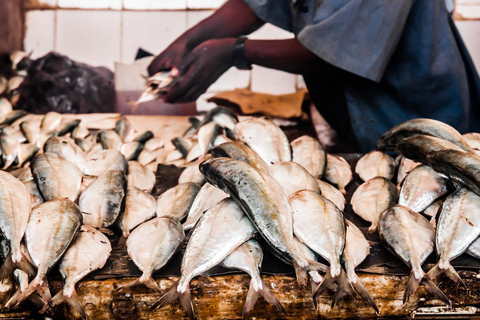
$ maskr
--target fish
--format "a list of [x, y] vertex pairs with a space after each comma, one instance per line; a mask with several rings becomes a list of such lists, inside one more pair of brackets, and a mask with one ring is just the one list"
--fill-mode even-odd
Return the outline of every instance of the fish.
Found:
[[198, 131], [198, 144], [202, 155], [204, 155], [210, 151], [216, 138], [221, 132], [222, 129], [221, 126], [214, 122], [210, 122], [200, 127]]
[[172, 144], [175, 146], [176, 150], [177, 150], [181, 153], [183, 158], [186, 158], [188, 154], [190, 149], [193, 147], [193, 143], [189, 140], [181, 137], [176, 137], [171, 140]]
[[466, 288], [465, 284], [451, 264], [450, 261], [458, 257], [465, 252], [468, 248], [480, 235], [480, 196], [471, 191], [466, 188], [460, 188], [446, 198], [439, 216], [435, 232], [435, 246], [437, 254], [439, 258], [438, 262], [428, 271], [427, 276], [430, 280], [437, 278], [440, 274], [445, 273], [450, 279]]
[[252, 118], [239, 122], [235, 127], [234, 132], [236, 136], [250, 147], [254, 151], [269, 165], [279, 162], [284, 162], [292, 160], [289, 142], [284, 132], [272, 121], [262, 118]]
[[317, 179], [316, 180], [320, 191], [319, 193], [326, 198], [331, 201], [343, 212], [345, 208], [345, 205], [346, 201], [344, 195], [336, 188], [330, 184], [321, 180]]
[[68, 133], [72, 133], [74, 129], [80, 125], [81, 121], [80, 119], [76, 119], [69, 121], [60, 123], [55, 129], [53, 135], [60, 136], [64, 136], [68, 134]]
[[422, 135], [418, 135], [404, 139], [397, 144], [397, 150], [405, 157], [417, 162], [420, 162], [424, 164], [428, 164], [427, 156], [431, 153], [437, 151], [448, 150], [452, 149], [462, 151], [462, 149], [449, 141], [434, 137], [430, 136]]
[[255, 226], [261, 236], [268, 244], [274, 255], [287, 264], [293, 264], [296, 271], [297, 281], [303, 286], [306, 282], [306, 271], [321, 268], [316, 262], [306, 259], [294, 244], [293, 239], [293, 231], [292, 216], [288, 200], [279, 183], [267, 174], [262, 174], [258, 171], [244, 162], [227, 158], [213, 158], [200, 164], [200, 170], [208, 182], [228, 193], [245, 212]]
[[90, 133], [90, 132], [87, 127], [83, 126], [81, 123], [73, 129], [71, 134], [71, 138], [76, 139], [85, 139]]
[[100, 142], [102, 145], [103, 149], [112, 149], [120, 151], [122, 144], [122, 140], [118, 134], [113, 130], [101, 130], [99, 133], [99, 138]]
[[133, 186], [145, 192], [150, 194], [154, 187], [156, 180], [155, 173], [138, 162], [136, 161], [128, 161], [128, 171], [127, 180], [129, 186]]
[[227, 193], [209, 183], [205, 183], [200, 189], [197, 194], [188, 212], [186, 220], [182, 225], [185, 230], [189, 230], [193, 228], [197, 222], [201, 217], [206, 210], [212, 207], [217, 203], [222, 200], [228, 197]]
[[99, 177], [95, 176], [90, 176], [86, 175], [82, 177], [82, 181], [80, 190], [80, 194], [94, 181]]
[[143, 149], [140, 153], [137, 158], [137, 161], [143, 165], [146, 165], [156, 160], [156, 155], [155, 153], [145, 149]]
[[195, 142], [192, 147], [189, 151], [186, 157], [186, 161], [189, 163], [194, 161], [202, 157], [202, 152], [198, 143], [199, 142]]
[[54, 131], [60, 124], [62, 120], [62, 116], [61, 114], [56, 112], [51, 111], [47, 113], [46, 113], [42, 120], [40, 125], [40, 129], [41, 133], [48, 134]]
[[[175, 149], [168, 152], [168, 153], [165, 160], [166, 163], [170, 163], [174, 162], [178, 160], [181, 160], [185, 158], [182, 153], [179, 150]], [[141, 159], [138, 160], [141, 161]], [[147, 164], [149, 163], [144, 163]]]
[[383, 177], [389, 180], [393, 178], [395, 171], [395, 162], [393, 158], [387, 154], [380, 151], [373, 151], [369, 153], [360, 158], [355, 167], [355, 171], [363, 181], [367, 181], [378, 176]]
[[125, 157], [127, 161], [136, 160], [144, 148], [144, 145], [138, 142], [133, 141], [135, 142], [132, 142], [126, 143], [121, 146], [120, 151]]
[[458, 185], [465, 186], [470, 189], [478, 195], [480, 195], [480, 156], [473, 153], [454, 150], [441, 151], [433, 152], [427, 156], [427, 163], [438, 173], [448, 177], [451, 182]]
[[422, 165], [415, 168], [405, 177], [399, 195], [398, 203], [414, 211], [419, 213], [426, 209], [432, 202], [444, 195], [448, 192], [448, 182], [438, 174], [430, 167], [426, 165]]
[[208, 113], [203, 117], [201, 121], [198, 125], [198, 129], [205, 125], [213, 121], [222, 127], [230, 130], [234, 130], [235, 125], [239, 122], [237, 115], [233, 111], [226, 107], [218, 106], [208, 111]]
[[304, 135], [294, 140], [290, 143], [292, 150], [292, 161], [293, 161], [301, 165], [315, 178], [321, 179], [324, 174], [326, 166], [326, 154], [324, 146], [316, 139], [306, 135]]
[[88, 156], [84, 168], [83, 173], [87, 175], [91, 175], [98, 176], [108, 171], [117, 170], [121, 171], [126, 172], [128, 168], [128, 164], [125, 158], [119, 151], [112, 149], [103, 150], [88, 158]]
[[71, 162], [66, 160], [57, 154], [45, 152], [34, 157], [31, 163], [32, 174], [37, 185], [44, 199], [47, 200], [68, 198], [72, 201], [76, 200], [78, 196], [82, 179], [82, 174], [76, 165]]
[[21, 122], [19, 126], [21, 130], [28, 142], [36, 144], [38, 139], [39, 138], [40, 130], [38, 123], [33, 120], [26, 120], [22, 122]]
[[269, 165], [254, 151], [249, 147], [244, 144], [237, 142], [227, 142], [215, 147], [211, 151], [213, 157], [225, 157], [234, 159], [242, 161], [248, 164], [256, 169], [264, 172], [269, 173], [270, 171]]
[[188, 120], [191, 125], [183, 134], [182, 136], [185, 137], [190, 137], [195, 136], [200, 125], [201, 122], [202, 121], [197, 118], [192, 116], [193, 117], [189, 117]]
[[29, 143], [22, 143], [24, 144], [20, 144], [18, 149], [16, 162], [18, 162], [18, 166], [21, 167], [26, 165], [29, 161], [33, 159], [34, 156], [38, 153], [39, 149], [35, 144]]
[[68, 303], [72, 307], [81, 315], [83, 319], [87, 318], [86, 314], [78, 298], [75, 288], [76, 283], [90, 273], [103, 267], [106, 263], [110, 255], [112, 248], [109, 240], [104, 234], [93, 228], [82, 224], [78, 233], [62, 257], [59, 263], [59, 271], [65, 281], [64, 287], [52, 298], [52, 308], [64, 302]]
[[[79, 146], [84, 152], [88, 154], [92, 148], [93, 146], [93, 144], [89, 139], [75, 138], [75, 144]], [[101, 149], [101, 144], [100, 147]]]
[[[8, 81], [4, 76], [0, 76], [0, 95], [2, 95], [7, 89], [8, 85]], [[8, 99], [2, 97], [0, 101], [0, 105], [2, 105], [3, 101], [1, 100], [4, 100], [8, 102]]]
[[171, 87], [181, 79], [181, 77], [175, 77], [171, 75], [170, 71], [162, 71], [155, 74], [147, 79], [147, 89], [143, 92], [139, 98], [135, 103], [135, 106], [138, 106], [138, 104], [150, 101], [157, 99], [162, 95], [166, 93]]
[[31, 172], [30, 168], [26, 167], [27, 168], [21, 168], [11, 171], [9, 171], [10, 174], [22, 182], [27, 182], [25, 181], [33, 180], [33, 176]]
[[397, 183], [401, 183], [409, 172], [421, 164], [420, 162], [416, 162], [405, 157], [401, 156], [400, 157], [397, 162], [398, 162]]
[[0, 279], [4, 279], [12, 274], [16, 266], [17, 267], [31, 274], [35, 273], [33, 268], [21, 251], [20, 243], [25, 233], [31, 209], [30, 202], [30, 196], [24, 184], [9, 173], [0, 170], [0, 228], [10, 247], [10, 251], [11, 263], [7, 264], [5, 261], [0, 270]]
[[[43, 197], [38, 189], [37, 185], [34, 180], [29, 180], [25, 182], [23, 182], [23, 183], [27, 189], [28, 193], [29, 193], [31, 202], [32, 202], [33, 199], [32, 208], [34, 207], [33, 203], [37, 203], [37, 202], [41, 203], [45, 202], [44, 198]], [[34, 196], [33, 198], [31, 197]]]
[[62, 256], [69, 246], [82, 223], [82, 216], [77, 205], [68, 199], [64, 198], [51, 200], [41, 204], [32, 209], [31, 215], [29, 220], [25, 234], [25, 239], [28, 251], [38, 271], [35, 277], [23, 292], [17, 292], [5, 305], [6, 308], [15, 307], [35, 291], [49, 304], [51, 304], [51, 296], [46, 275]]
[[345, 187], [352, 181], [353, 177], [352, 171], [350, 166], [346, 160], [342, 157], [329, 154], [327, 154], [327, 161], [326, 168], [324, 176], [325, 179], [335, 185], [337, 185], [341, 193], [345, 195], [346, 191]]
[[146, 131], [136, 135], [133, 140], [134, 141], [144, 144], [149, 140], [153, 138], [154, 138], [154, 134], [150, 131]]
[[141, 277], [122, 286], [117, 287], [117, 290], [126, 289], [142, 284], [157, 292], [161, 292], [161, 290], [153, 278], [152, 274], [166, 265], [174, 255], [182, 246], [184, 239], [184, 232], [181, 225], [177, 219], [169, 216], [162, 216], [143, 223], [133, 230], [127, 239], [126, 244], [128, 254], [135, 264], [142, 272]]
[[182, 221], [187, 214], [191, 207], [194, 200], [200, 189], [200, 186], [191, 182], [179, 184], [167, 190], [162, 194], [161, 194], [157, 200], [156, 216], [158, 217], [168, 215]]
[[420, 284], [424, 284], [429, 291], [445, 303], [451, 305], [450, 301], [443, 293], [429, 278], [422, 269], [422, 265], [428, 257], [433, 251], [435, 234], [434, 227], [430, 224], [428, 220], [421, 215], [407, 208], [400, 205], [396, 205], [382, 213], [379, 221], [378, 230], [381, 239], [385, 246], [401, 259], [411, 270], [406, 289], [404, 293], [403, 302], [407, 302], [412, 294], [416, 291]]
[[[295, 235], [293, 239], [295, 244], [299, 251], [301, 251], [303, 256], [313, 261], [317, 261], [318, 260], [317, 255], [314, 251], [311, 250], [308, 246], [303, 243], [302, 243]], [[323, 276], [319, 274], [320, 273], [316, 270], [309, 270], [310, 281], [311, 287], [311, 291], [312, 295], [313, 295], [320, 284], [323, 280]], [[332, 285], [332, 290], [336, 291], [337, 287], [335, 283], [333, 287]], [[329, 267], [325, 266], [324, 266], [325, 271]]]
[[[330, 263], [330, 265], [322, 282], [314, 293], [313, 298], [315, 305], [318, 296], [334, 283], [337, 283], [339, 290], [336, 292], [345, 291], [351, 291], [349, 287], [344, 287], [343, 283], [340, 279], [345, 277], [341, 263], [341, 259], [345, 245], [346, 230], [345, 221], [343, 214], [332, 202], [313, 191], [309, 190], [300, 190], [289, 197], [289, 202], [293, 218], [293, 230], [296, 237], [303, 243]], [[333, 307], [336, 301], [334, 297]]]
[[76, 165], [80, 171], [83, 171], [86, 162], [86, 158], [83, 150], [69, 138], [63, 137], [57, 137], [55, 136], [48, 139], [45, 143], [43, 148], [45, 153], [54, 153], [60, 156]]
[[128, 118], [129, 117], [122, 116], [117, 121], [114, 129], [117, 134], [121, 139], [122, 143], [127, 143], [132, 141], [134, 136], [134, 131], [133, 126], [131, 122]]
[[386, 210], [395, 205], [398, 198], [398, 192], [396, 186], [387, 179], [382, 177], [375, 177], [360, 185], [355, 191], [352, 196], [351, 201], [352, 208], [355, 213], [363, 219], [371, 223], [371, 225], [368, 230], [368, 233], [376, 232], [381, 214]]
[[111, 170], [101, 175], [86, 188], [82, 193], [79, 198], [78, 204], [80, 208], [83, 218], [83, 224], [97, 228], [106, 228], [112, 225], [115, 221], [120, 213], [125, 194], [126, 184], [126, 179], [124, 173], [118, 170]]
[[278, 162], [270, 166], [270, 174], [282, 187], [287, 197], [296, 192], [303, 189], [311, 190], [317, 193], [320, 191], [316, 180], [306, 169], [296, 162], [291, 161], [289, 162]]
[[229, 138], [224, 134], [219, 134], [215, 139], [213, 143], [213, 147], [215, 147], [221, 144], [229, 142], [233, 142], [233, 140]]
[[423, 214], [431, 217], [433, 219], [430, 221], [434, 220], [442, 207], [443, 204], [445, 200], [445, 198], [443, 197], [437, 199], [424, 210], [422, 212]]
[[0, 116], [0, 126], [7, 125], [9, 125], [13, 123], [19, 119], [27, 115], [28, 113], [22, 110], [14, 110], [2, 116]]
[[393, 150], [399, 142], [406, 138], [417, 135], [424, 135], [436, 137], [450, 142], [459, 147], [464, 151], [473, 152], [473, 150], [463, 138], [457, 130], [447, 124], [437, 120], [422, 118], [417, 118], [415, 119], [409, 120], [393, 127], [382, 135], [377, 143], [378, 148], [381, 150]]
[[359, 265], [366, 259], [370, 252], [370, 244], [357, 226], [350, 221], [346, 219], [346, 242], [342, 257], [342, 263], [346, 271], [349, 282], [358, 294], [368, 302], [377, 313], [379, 313], [378, 307], [373, 299], [364, 286], [361, 280], [355, 272], [355, 268]]
[[239, 206], [235, 202], [232, 198], [226, 198], [205, 212], [195, 228], [192, 232], [184, 253], [181, 266], [181, 276], [178, 282], [171, 287], [151, 308], [162, 307], [171, 303], [179, 298], [182, 307], [190, 319], [194, 319], [194, 314], [189, 285], [191, 280], [197, 276], [202, 274], [220, 263], [229, 255], [245, 242], [254, 236], [255, 232], [255, 228]]
[[14, 162], [17, 156], [20, 144], [17, 138], [11, 135], [8, 135], [4, 133], [3, 133], [1, 134], [0, 135], [0, 147], [2, 152], [1, 153], [2, 159], [4, 164], [2, 169], [6, 169], [10, 167]]
[[243, 312], [243, 318], [245, 319], [247, 315], [253, 308], [260, 295], [264, 297], [266, 301], [275, 306], [280, 311], [284, 314], [284, 308], [275, 296], [274, 294], [263, 281], [260, 274], [260, 270], [263, 259], [263, 252], [261, 247], [257, 241], [253, 239], [250, 239], [239, 247], [222, 261], [221, 265], [226, 268], [231, 269], [237, 269], [245, 272], [250, 275], [251, 280]]
[[133, 186], [128, 186], [127, 192], [125, 198], [125, 210], [121, 212], [117, 220], [117, 223], [122, 231], [123, 237], [128, 237], [131, 231], [136, 227], [142, 223], [149, 220], [154, 217], [156, 212], [157, 202], [153, 196]]
[[467, 133], [462, 135], [462, 139], [463, 138], [465, 142], [467, 142], [470, 147], [477, 151], [480, 150], [480, 133], [472, 132], [471, 133]]
[[199, 168], [200, 163], [212, 157], [210, 155], [206, 155], [201, 157], [194, 162], [188, 165], [183, 171], [180, 175], [178, 181], [179, 185], [180, 183], [193, 182], [199, 184], [197, 185], [202, 185], [205, 183], [205, 179]]
[[156, 150], [164, 147], [164, 141], [158, 138], [151, 138], [146, 142], [144, 146], [145, 148], [146, 149], [150, 151], [154, 151]]

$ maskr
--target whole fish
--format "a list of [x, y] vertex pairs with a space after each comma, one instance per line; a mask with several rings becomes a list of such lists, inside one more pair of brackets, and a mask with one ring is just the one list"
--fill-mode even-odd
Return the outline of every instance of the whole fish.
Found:
[[181, 221], [187, 214], [191, 207], [194, 200], [201, 187], [194, 183], [188, 182], [190, 183], [183, 183], [169, 189], [162, 194], [157, 200], [156, 216], [158, 217], [168, 215], [173, 217]]
[[287, 198], [282, 188], [273, 178], [266, 174], [262, 174], [252, 167], [242, 161], [225, 158], [215, 158], [203, 162], [200, 166], [200, 170], [204, 175], [207, 181], [220, 188], [231, 196], [249, 217], [261, 235], [269, 245], [275, 255], [287, 264], [293, 263], [297, 275], [297, 279], [300, 284], [306, 283], [306, 271], [321, 268], [316, 263], [305, 258], [295, 245], [293, 241], [293, 229], [292, 216]]
[[193, 147], [193, 143], [188, 139], [181, 137], [176, 137], [171, 140], [172, 143], [178, 151], [182, 154], [183, 158], [186, 158], [188, 154], [190, 149]]
[[155, 161], [157, 156], [156, 155], [155, 153], [144, 148], [140, 153], [137, 158], [138, 162], [139, 162], [143, 165], [146, 165], [150, 163]]
[[382, 213], [378, 227], [378, 231], [381, 239], [387, 247], [412, 269], [410, 275], [404, 295], [403, 301], [406, 302], [409, 298], [417, 289], [421, 283], [425, 284], [428, 290], [444, 302], [450, 305], [450, 301], [436, 285], [425, 274], [421, 266], [433, 251], [435, 232], [433, 227], [428, 220], [419, 214], [407, 208], [400, 205], [396, 205]]
[[124, 289], [143, 284], [149, 288], [159, 292], [161, 291], [151, 274], [163, 267], [181, 247], [184, 239], [184, 232], [178, 220], [169, 216], [162, 216], [141, 224], [132, 231], [126, 242], [127, 250], [130, 257], [138, 268], [142, 271], [142, 276], [136, 280], [119, 287], [117, 289]]
[[287, 197], [299, 190], [306, 189], [319, 193], [319, 188], [315, 178], [303, 167], [299, 164], [295, 162], [289, 161], [291, 162], [280, 162], [270, 165], [270, 174], [282, 187]]
[[62, 115], [59, 113], [51, 111], [51, 112], [46, 113], [41, 122], [40, 127], [40, 131], [45, 134], [47, 134], [53, 132], [60, 124], [62, 119]]
[[197, 222], [201, 217], [206, 210], [211, 208], [217, 203], [227, 197], [229, 197], [227, 193], [209, 183], [205, 183], [200, 189], [197, 194], [188, 212], [187, 218], [183, 225], [184, 230], [189, 230], [193, 228]]
[[190, 319], [194, 319], [193, 307], [191, 299], [189, 283], [192, 279], [219, 264], [229, 255], [245, 242], [254, 236], [255, 228], [247, 217], [231, 198], [226, 198], [210, 209], [207, 210], [191, 234], [190, 239], [186, 247], [184, 255], [182, 260], [180, 280], [151, 307], [154, 308], [158, 306], [162, 307], [173, 302], [178, 298], [182, 307]]
[[270, 170], [268, 164], [254, 151], [249, 147], [241, 143], [237, 142], [226, 142], [212, 149], [212, 153], [213, 157], [225, 157], [234, 159], [242, 161], [250, 165], [256, 169], [263, 171], [267, 173], [271, 171]]
[[360, 158], [355, 167], [355, 171], [363, 181], [367, 181], [378, 176], [383, 177], [389, 180], [393, 178], [395, 171], [395, 162], [393, 158], [387, 154], [380, 151], [373, 151]]
[[38, 123], [33, 120], [26, 120], [20, 123], [20, 128], [21, 130], [28, 142], [33, 143], [35, 144], [39, 138], [40, 130]]
[[210, 155], [206, 155], [201, 157], [194, 162], [188, 165], [179, 177], [178, 181], [179, 185], [180, 183], [193, 182], [199, 184], [197, 185], [202, 185], [205, 183], [205, 179], [203, 175], [200, 171], [199, 166], [202, 162], [211, 158], [211, 156]]
[[330, 201], [317, 193], [310, 190], [301, 190], [290, 196], [289, 201], [293, 217], [293, 227], [295, 235], [299, 240], [330, 263], [330, 265], [323, 281], [314, 293], [314, 301], [328, 287], [335, 283], [343, 289], [343, 283], [339, 281], [342, 271], [341, 259], [345, 245], [345, 220], [341, 211]]
[[370, 253], [370, 244], [358, 227], [350, 221], [346, 219], [346, 241], [344, 251], [342, 257], [342, 263], [347, 274], [348, 280], [357, 293], [371, 305], [378, 314], [379, 310], [375, 302], [364, 286], [361, 280], [355, 272], [355, 268], [363, 262]]
[[33, 208], [27, 227], [25, 234], [25, 239], [29, 253], [38, 270], [36, 276], [24, 291], [20, 293], [14, 294], [5, 306], [7, 308], [16, 306], [34, 292], [37, 291], [44, 300], [50, 304], [51, 300], [50, 292], [46, 275], [61, 257], [68, 248], [82, 222], [82, 216], [77, 205], [68, 199], [56, 199], [48, 201]]
[[0, 141], [1, 155], [3, 163], [3, 168], [1, 169], [6, 169], [10, 167], [14, 162], [17, 157], [18, 152], [20, 144], [18, 140], [14, 135], [10, 135], [3, 133], [0, 136]]
[[317, 140], [309, 136], [304, 135], [298, 138], [291, 142], [292, 154], [292, 161], [302, 165], [313, 177], [321, 179], [325, 171], [326, 163], [326, 153], [324, 148], [322, 144]]
[[292, 161], [289, 142], [284, 132], [272, 121], [261, 118], [252, 118], [239, 122], [235, 127], [234, 132], [236, 136], [247, 144], [251, 148], [269, 165], [279, 162]]
[[382, 150], [391, 149], [389, 150], [395, 149], [396, 145], [402, 140], [408, 137], [416, 135], [426, 135], [436, 137], [450, 142], [456, 145], [466, 151], [473, 152], [473, 150], [463, 139], [460, 133], [452, 127], [442, 122], [432, 119], [418, 118], [416, 119], [412, 119], [393, 127], [382, 135], [380, 139], [377, 143], [378, 148]]
[[225, 107], [219, 106], [212, 109], [206, 114], [198, 125], [198, 129], [199, 128], [210, 122], [214, 122], [225, 128], [232, 130], [234, 130], [235, 125], [238, 123], [238, 118], [236, 114], [232, 111]]
[[90, 132], [86, 126], [84, 126], [80, 123], [78, 126], [73, 129], [71, 134], [71, 138], [76, 139], [85, 139], [90, 133]]
[[5, 238], [8, 240], [10, 248], [11, 264], [4, 263], [0, 271], [0, 280], [8, 277], [13, 273], [15, 266], [32, 274], [34, 273], [32, 266], [27, 261], [21, 251], [20, 244], [26, 230], [31, 209], [30, 202], [30, 196], [24, 184], [9, 173], [0, 170], [0, 228]]
[[82, 174], [76, 165], [56, 154], [47, 152], [36, 156], [31, 163], [32, 174], [40, 192], [45, 200], [60, 199], [67, 198], [73, 201], [77, 200], [82, 180]]
[[326, 168], [324, 176], [325, 179], [335, 185], [337, 185], [342, 194], [346, 194], [345, 187], [352, 181], [353, 177], [351, 168], [347, 161], [343, 157], [327, 154], [327, 161]]
[[430, 167], [425, 165], [421, 165], [413, 169], [405, 178], [400, 191], [398, 203], [414, 211], [419, 213], [426, 209], [432, 202], [448, 192], [448, 186], [447, 181], [438, 174]]
[[43, 148], [45, 152], [54, 153], [73, 163], [82, 171], [85, 165], [86, 159], [83, 150], [70, 139], [65, 137], [50, 137], [45, 143]]
[[125, 157], [127, 161], [129, 161], [137, 159], [144, 147], [144, 145], [138, 142], [133, 141], [133, 142], [126, 143], [121, 146], [120, 151]]
[[115, 131], [111, 130], [101, 130], [99, 133], [99, 138], [100, 142], [102, 145], [103, 149], [113, 149], [119, 151], [122, 145], [122, 140], [118, 134]]
[[83, 225], [59, 262], [59, 270], [62, 276], [65, 280], [65, 286], [53, 298], [52, 307], [56, 306], [66, 301], [71, 306], [86, 320], [87, 317], [84, 310], [78, 298], [75, 288], [77, 282], [93, 271], [103, 267], [109, 258], [112, 248], [109, 239], [101, 232], [91, 227]]
[[346, 201], [344, 195], [335, 187], [328, 183], [318, 179], [316, 179], [320, 192], [321, 195], [331, 201], [343, 212], [345, 208], [345, 205]]
[[129, 186], [133, 186], [150, 194], [152, 191], [156, 182], [155, 173], [138, 162], [136, 161], [128, 161], [128, 173], [127, 178]]
[[251, 279], [250, 285], [247, 296], [243, 312], [243, 318], [245, 318], [248, 312], [252, 310], [259, 296], [262, 295], [266, 301], [273, 305], [283, 313], [284, 310], [282, 305], [268, 287], [263, 281], [260, 274], [260, 270], [263, 259], [263, 252], [261, 247], [256, 240], [252, 239], [243, 244], [223, 260], [222, 265], [223, 266], [229, 269], [238, 269], [243, 271], [250, 275]]
[[87, 159], [84, 168], [83, 173], [87, 175], [91, 175], [98, 176], [106, 172], [114, 170], [118, 170], [126, 172], [128, 167], [127, 161], [123, 155], [119, 151], [112, 149], [108, 149], [97, 153], [93, 156]]
[[353, 211], [363, 219], [371, 223], [371, 225], [368, 230], [369, 234], [375, 232], [377, 229], [380, 216], [383, 212], [393, 206], [396, 202], [398, 198], [398, 192], [396, 187], [388, 179], [381, 177], [376, 177], [364, 183], [357, 188], [351, 198], [351, 203]]
[[411, 160], [403, 156], [399, 156], [401, 157], [397, 160], [398, 164], [397, 183], [401, 183], [409, 172], [419, 165], [421, 165], [421, 163]]
[[213, 145], [213, 141], [214, 142], [216, 137], [220, 134], [222, 129], [221, 126], [214, 122], [210, 122], [200, 127], [198, 131], [198, 144], [201, 152], [203, 156], [204, 155], [209, 152], [209, 151]]
[[75, 119], [70, 121], [60, 123], [59, 127], [58, 125], [53, 134], [53, 135], [62, 136], [63, 136], [69, 133], [72, 133], [74, 129], [78, 127], [81, 122], [81, 120], [79, 119]]
[[134, 137], [133, 141], [139, 142], [143, 144], [144, 144], [151, 139], [154, 138], [154, 134], [150, 131], [145, 131], [147, 132], [142, 132]]
[[125, 210], [118, 216], [117, 223], [122, 231], [123, 237], [129, 237], [130, 231], [142, 223], [149, 220], [155, 216], [157, 203], [154, 197], [147, 193], [133, 186], [129, 186], [125, 198]]
[[444, 273], [454, 281], [465, 286], [463, 281], [450, 263], [450, 261], [456, 258], [465, 252], [468, 248], [480, 235], [480, 196], [465, 188], [461, 188], [446, 198], [438, 219], [435, 235], [435, 246], [439, 259], [437, 263], [427, 274], [428, 279], [434, 279], [440, 274]]
[[133, 126], [128, 118], [124, 116], [123, 116], [116, 122], [115, 131], [124, 143], [127, 143], [132, 141], [134, 135], [134, 131]]
[[87, 187], [84, 192], [80, 195], [78, 203], [83, 217], [83, 224], [97, 228], [106, 228], [113, 224], [117, 218], [120, 212], [124, 196], [125, 196], [126, 183], [125, 174], [121, 171], [116, 170], [114, 171], [109, 171], [101, 175]]
[[427, 156], [433, 152], [453, 149], [456, 150], [463, 151], [462, 149], [449, 141], [438, 138], [432, 136], [420, 135], [416, 135], [404, 139], [397, 144], [397, 150], [402, 153], [403, 156], [412, 160], [426, 164], [428, 164]]
[[144, 146], [145, 148], [146, 149], [150, 151], [154, 151], [156, 150], [164, 147], [164, 141], [158, 138], [152, 138], [146, 142]]

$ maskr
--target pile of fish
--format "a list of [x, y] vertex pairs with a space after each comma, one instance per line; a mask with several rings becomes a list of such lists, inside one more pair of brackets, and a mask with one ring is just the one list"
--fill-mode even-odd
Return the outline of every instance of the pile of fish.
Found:
[[[311, 287], [313, 305], [318, 306], [322, 294], [328, 290], [334, 292], [332, 307], [345, 297], [358, 295], [378, 313], [379, 309], [354, 270], [369, 256], [370, 245], [361, 230], [344, 216], [346, 188], [353, 179], [352, 169], [344, 158], [327, 153], [319, 141], [305, 135], [290, 142], [278, 125], [268, 119], [257, 117], [240, 121], [229, 109], [217, 107], [201, 118], [190, 118], [191, 127], [181, 136], [172, 140], [175, 150], [164, 150], [162, 141], [149, 132], [136, 133], [127, 118], [120, 118], [114, 130], [90, 132], [78, 121], [62, 122], [60, 114], [48, 113], [39, 126], [20, 119], [2, 129], [2, 166], [10, 172], [0, 171], [0, 227], [8, 243], [8, 254], [0, 271], [0, 278], [15, 276], [19, 288], [4, 307], [12, 309], [28, 298], [43, 312], [50, 312], [54, 306], [66, 301], [86, 319], [85, 313], [75, 291], [75, 284], [88, 274], [104, 266], [112, 250], [108, 235], [118, 231], [126, 240], [128, 255], [142, 272], [141, 277], [115, 289], [127, 290], [133, 286], [144, 285], [154, 291], [163, 292], [153, 278], [154, 273], [164, 267], [189, 239], [183, 254], [180, 279], [151, 308], [163, 307], [177, 300], [190, 319], [194, 316], [190, 285], [191, 280], [218, 265], [250, 274], [251, 281], [244, 307], [244, 317], [252, 310], [260, 296], [283, 312], [282, 304], [261, 278], [262, 250], [269, 250], [281, 261], [293, 267], [299, 285]], [[428, 119], [415, 119], [391, 129], [379, 140], [379, 150], [394, 149], [402, 154], [396, 160], [383, 151], [373, 151], [358, 160], [355, 171], [364, 182], [353, 194], [351, 204], [355, 213], [372, 224], [367, 232], [377, 232], [386, 246], [412, 269], [404, 297], [405, 302], [422, 283], [437, 297], [449, 305], [449, 300], [433, 282], [439, 274], [444, 273], [458, 283], [464, 283], [449, 262], [465, 252], [480, 258], [480, 192], [480, 157], [474, 151], [480, 144], [477, 135], [462, 136], [446, 125]], [[155, 182], [153, 166], [160, 162], [184, 167], [177, 184], [156, 198], [152, 193]], [[56, 265], [65, 279], [65, 287], [52, 298], [46, 275]], [[435, 248], [438, 254], [438, 264], [425, 274], [421, 266]], [[25, 156], [26, 144], [34, 151]]]

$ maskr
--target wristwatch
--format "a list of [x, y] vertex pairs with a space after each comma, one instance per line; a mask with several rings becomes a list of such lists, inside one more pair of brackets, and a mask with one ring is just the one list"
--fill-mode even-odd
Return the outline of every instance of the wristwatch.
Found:
[[252, 64], [246, 59], [245, 46], [245, 42], [247, 38], [247, 37], [243, 36], [239, 36], [236, 41], [235, 44], [235, 67], [241, 70], [251, 70], [252, 68]]

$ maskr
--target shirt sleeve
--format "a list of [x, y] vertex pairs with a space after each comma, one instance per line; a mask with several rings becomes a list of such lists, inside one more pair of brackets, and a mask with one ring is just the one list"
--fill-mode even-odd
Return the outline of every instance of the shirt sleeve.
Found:
[[337, 67], [376, 82], [380, 81], [400, 39], [409, 14], [416, 0], [325, 0], [318, 8], [313, 22], [301, 30], [297, 36], [300, 42], [308, 49], [327, 62]]
[[290, 0], [243, 0], [254, 12], [259, 18], [265, 22], [270, 23], [278, 27], [291, 32], [293, 31], [291, 9], [290, 4]]

